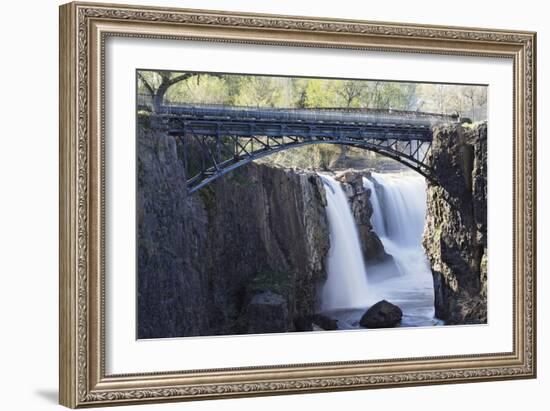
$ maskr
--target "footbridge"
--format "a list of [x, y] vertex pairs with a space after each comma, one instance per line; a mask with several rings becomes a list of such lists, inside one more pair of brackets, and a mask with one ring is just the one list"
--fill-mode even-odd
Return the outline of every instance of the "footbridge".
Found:
[[207, 105], [164, 105], [157, 114], [169, 129], [169, 134], [181, 140], [182, 157], [185, 164], [188, 193], [192, 193], [231, 171], [252, 161], [284, 150], [314, 144], [340, 144], [372, 151], [393, 159], [409, 167], [429, 179], [434, 180], [434, 175], [426, 161], [432, 142], [433, 126], [440, 123], [459, 122], [458, 116], [452, 115], [407, 111], [335, 108], [319, 109], [266, 108]]

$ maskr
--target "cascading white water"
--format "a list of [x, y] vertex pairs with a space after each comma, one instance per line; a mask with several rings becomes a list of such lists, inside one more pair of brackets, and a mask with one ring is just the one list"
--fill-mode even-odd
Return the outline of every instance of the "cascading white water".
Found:
[[[424, 221], [426, 210], [426, 186], [425, 179], [418, 175], [411, 173], [388, 174], [376, 173], [372, 173], [372, 177], [382, 186], [384, 210], [382, 216], [385, 226], [383, 236], [390, 238], [404, 246], [419, 246], [421, 239], [424, 225]], [[365, 177], [363, 181], [369, 182], [371, 186], [374, 184]], [[376, 190], [373, 190], [373, 196], [377, 197]]]
[[322, 291], [322, 310], [326, 311], [362, 307], [366, 305], [368, 292], [367, 275], [355, 222], [346, 196], [339, 182], [329, 176], [320, 175], [326, 187], [327, 205], [326, 209], [330, 233], [330, 247], [327, 259], [327, 279]]
[[366, 189], [370, 189], [371, 193], [370, 197], [370, 201], [373, 208], [373, 213], [371, 217], [371, 223], [375, 232], [376, 232], [379, 237], [386, 237], [386, 228], [381, 206], [378, 197], [375, 185], [369, 178], [363, 177], [363, 185]]
[[403, 312], [401, 326], [423, 326], [440, 324], [440, 321], [434, 318], [433, 295], [433, 282], [430, 268], [421, 242], [426, 210], [426, 184], [424, 178], [412, 173], [372, 173], [372, 179], [363, 178], [364, 187], [371, 190], [370, 201], [374, 210], [370, 221], [374, 230], [380, 238], [387, 253], [391, 255], [395, 264], [384, 263], [368, 267], [369, 273], [368, 280], [355, 224], [348, 201], [339, 183], [331, 177], [322, 176], [327, 188], [327, 213], [330, 227], [331, 247], [327, 258], [328, 278], [322, 293], [322, 310], [338, 320], [339, 328], [359, 328], [358, 320], [372, 303], [385, 299], [399, 306]]
[[371, 284], [370, 291], [378, 299], [386, 299], [398, 305], [403, 311], [402, 325], [409, 326], [436, 325], [440, 323], [434, 316], [433, 297], [433, 282], [430, 267], [422, 243], [422, 238], [426, 209], [426, 183], [424, 178], [411, 172], [402, 173], [372, 173], [372, 177], [377, 184], [379, 191], [373, 182], [367, 178], [363, 179], [364, 186], [372, 191], [370, 198], [373, 209], [371, 220], [374, 230], [380, 238], [387, 253], [392, 256], [399, 273], [392, 272], [394, 265], [387, 265], [380, 268], [378, 281]]
[[[378, 192], [373, 182], [367, 178], [363, 178], [363, 185], [372, 191], [370, 199], [373, 206], [373, 213], [371, 220], [374, 230], [380, 238], [386, 251], [393, 256], [401, 275], [425, 275], [429, 270], [428, 262], [421, 244], [426, 208], [426, 183], [424, 178], [413, 173], [394, 173], [390, 174], [372, 173], [372, 177], [382, 189]], [[431, 276], [426, 277], [431, 281]]]

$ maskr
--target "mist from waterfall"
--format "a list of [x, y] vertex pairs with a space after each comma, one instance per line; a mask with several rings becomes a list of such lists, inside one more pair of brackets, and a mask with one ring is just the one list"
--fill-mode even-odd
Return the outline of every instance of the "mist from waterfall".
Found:
[[355, 221], [351, 211], [349, 203], [340, 183], [330, 176], [320, 175], [326, 187], [327, 208], [327, 215], [330, 232], [330, 247], [327, 258], [327, 280], [323, 287], [321, 300], [323, 311], [362, 307], [367, 303], [368, 289], [367, 274]]

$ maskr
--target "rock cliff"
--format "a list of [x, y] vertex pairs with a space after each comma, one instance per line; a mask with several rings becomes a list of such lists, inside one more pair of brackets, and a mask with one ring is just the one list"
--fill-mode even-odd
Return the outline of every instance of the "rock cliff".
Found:
[[[261, 322], [250, 314], [266, 311], [258, 307], [259, 295], [269, 292], [282, 297], [287, 306], [276, 308], [288, 314], [288, 331], [292, 330], [295, 319], [313, 315], [318, 304], [317, 291], [326, 278], [324, 263], [329, 247], [329, 236], [325, 210], [326, 198], [321, 179], [313, 173], [301, 172], [259, 164], [252, 164], [240, 168], [190, 196], [186, 196], [184, 188], [185, 174], [175, 141], [164, 134], [141, 128], [138, 137], [138, 337], [143, 338], [243, 333], [250, 328], [262, 333]], [[270, 299], [279, 301], [278, 296]]]
[[393, 258], [387, 254], [381, 241], [377, 234], [373, 229], [371, 222], [371, 217], [373, 213], [373, 209], [370, 198], [372, 194], [369, 189], [364, 188], [363, 177], [369, 177], [370, 172], [366, 171], [349, 170], [336, 176], [336, 180], [340, 181], [348, 198], [353, 215], [356, 222], [364, 258], [368, 264], [374, 264], [384, 262], [390, 262]]
[[423, 244], [431, 265], [434, 282], [436, 316], [444, 320], [449, 324], [482, 323], [487, 322], [487, 133], [487, 124], [483, 123], [471, 128], [464, 128], [460, 126], [442, 126], [435, 129], [432, 149], [427, 162], [434, 169], [439, 181], [439, 185], [429, 183], [427, 193], [427, 213]]
[[138, 338], [173, 337], [184, 335], [198, 335], [209, 329], [209, 319], [203, 315], [209, 305], [208, 284], [199, 258], [207, 233], [201, 228], [207, 224], [207, 217], [202, 204], [197, 197], [187, 198], [182, 183], [185, 179], [185, 171], [178, 157], [176, 143], [174, 139], [164, 134], [149, 132], [140, 127], [138, 134], [137, 172], [138, 176], [137, 203], [137, 270], [138, 292]]

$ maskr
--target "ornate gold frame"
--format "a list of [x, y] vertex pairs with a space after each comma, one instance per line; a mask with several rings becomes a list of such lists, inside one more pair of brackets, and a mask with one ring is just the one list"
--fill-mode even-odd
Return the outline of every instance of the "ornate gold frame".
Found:
[[[60, 403], [69, 407], [96, 406], [157, 401], [207, 399], [228, 397], [433, 384], [536, 377], [535, 216], [535, 134], [536, 34], [526, 32], [325, 19], [299, 17], [82, 3], [70, 3], [60, 7]], [[104, 319], [103, 315], [104, 265], [103, 75], [104, 41], [109, 36], [125, 36], [149, 38], [198, 39], [212, 41], [396, 51], [459, 55], [494, 56], [512, 59], [514, 66], [514, 242], [514, 348], [512, 352], [480, 355], [314, 364], [132, 375], [104, 375]]]

